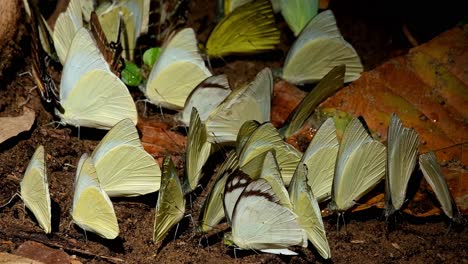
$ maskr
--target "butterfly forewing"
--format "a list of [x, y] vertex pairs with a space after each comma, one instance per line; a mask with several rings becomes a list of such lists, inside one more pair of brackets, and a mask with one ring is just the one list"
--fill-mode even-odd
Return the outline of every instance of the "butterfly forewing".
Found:
[[225, 215], [228, 223], [231, 223], [234, 209], [237, 201], [239, 197], [248, 184], [253, 180], [250, 177], [243, 173], [239, 172], [230, 176], [227, 180], [224, 191], [223, 200]]
[[323, 258], [328, 259], [331, 257], [331, 253], [325, 231], [320, 208], [316, 199], [315, 198], [311, 189], [307, 183], [307, 166], [300, 163], [291, 181], [289, 189], [290, 197], [293, 209], [292, 209], [298, 216], [298, 222], [307, 234], [307, 236], [319, 253]]
[[335, 125], [333, 119], [329, 118], [319, 128], [312, 139], [301, 160], [301, 164], [306, 164], [308, 168], [312, 168], [307, 172], [307, 180], [308, 184], [311, 188], [314, 195], [319, 202], [326, 200], [330, 198], [336, 161], [339, 147], [339, 143], [337, 139]]
[[274, 193], [267, 181], [263, 179], [259, 179], [249, 184], [239, 197], [234, 210], [232, 220], [232, 234], [233, 242], [239, 247], [245, 249], [275, 249], [286, 248], [293, 245], [306, 245], [308, 241], [304, 241], [304, 233], [297, 221], [297, 216], [289, 209], [279, 204], [279, 200]]
[[113, 206], [107, 194], [100, 186], [94, 166], [91, 159], [85, 153], [81, 158], [77, 170], [77, 175], [75, 181], [75, 189], [72, 209], [71, 214], [74, 222], [84, 230], [93, 232], [107, 239], [113, 239], [118, 236], [119, 230], [117, 220]]
[[388, 174], [386, 180], [386, 214], [389, 215], [395, 210], [399, 210], [405, 201], [407, 186], [415, 166], [418, 152], [419, 138], [417, 134], [413, 129], [405, 128], [399, 118], [394, 114], [392, 114], [388, 134], [388, 165]]
[[419, 164], [425, 178], [431, 187], [441, 205], [442, 209], [446, 215], [450, 218], [455, 221], [459, 221], [460, 217], [458, 210], [442, 172], [441, 168], [437, 161], [435, 154], [431, 150], [431, 152], [426, 153], [419, 156]]
[[40, 144], [37, 148], [27, 168], [23, 178], [20, 184], [20, 190], [21, 196], [27, 208], [29, 208], [36, 218], [39, 224], [44, 230], [45, 233], [51, 233], [51, 205], [47, 177], [45, 161], [44, 147]]
[[156, 242], [161, 242], [167, 234], [168, 231], [184, 217], [185, 209], [185, 199], [176, 169], [170, 157], [166, 157], [163, 164], [163, 172], [161, 188], [159, 192], [156, 208], [156, 213], [154, 227], [153, 240]]

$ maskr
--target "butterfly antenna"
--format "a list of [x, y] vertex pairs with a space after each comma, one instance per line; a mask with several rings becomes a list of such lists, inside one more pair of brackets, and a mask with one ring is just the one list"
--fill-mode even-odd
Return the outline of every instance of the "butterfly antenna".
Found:
[[179, 223], [177, 223], [176, 228], [174, 235], [173, 242], [175, 242], [178, 230], [179, 226]]
[[20, 194], [16, 192], [5, 204], [1, 205], [0, 204], [0, 208], [2, 208], [6, 206], [12, 202], [12, 201], [15, 197], [19, 197], [21, 198], [21, 196], [19, 195]]

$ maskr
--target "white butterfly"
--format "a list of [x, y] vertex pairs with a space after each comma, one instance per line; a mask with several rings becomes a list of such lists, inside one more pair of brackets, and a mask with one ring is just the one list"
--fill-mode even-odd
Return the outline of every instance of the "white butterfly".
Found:
[[270, 120], [271, 99], [273, 88], [273, 78], [270, 68], [266, 68], [258, 73], [254, 81], [234, 91], [219, 105], [212, 111], [206, 121], [208, 136], [208, 141], [219, 143], [234, 143], [240, 128], [247, 120], [255, 120], [262, 123]]
[[285, 184], [288, 185], [301, 158], [301, 153], [283, 140], [274, 126], [270, 123], [266, 122], [253, 131], [246, 141], [238, 154], [239, 160], [239, 165], [241, 170], [249, 175], [253, 178], [257, 178], [262, 168], [262, 164], [264, 160], [264, 156], [268, 151], [273, 150]]
[[[238, 247], [242, 249], [255, 249], [270, 253], [292, 255], [296, 255], [296, 253], [287, 249], [287, 247], [296, 245], [307, 246], [307, 238], [305, 232], [299, 225], [297, 221], [297, 216], [289, 209], [279, 204], [279, 199], [274, 193], [270, 185], [265, 179], [260, 179], [253, 181], [244, 187], [241, 187], [248, 182], [241, 178], [232, 177], [232, 180], [227, 182], [225, 193], [224, 204], [231, 207], [235, 197], [238, 196], [231, 214], [230, 208], [225, 208], [227, 218], [231, 220], [232, 233], [226, 234], [225, 239], [226, 243], [233, 243]], [[229, 188], [236, 185], [240, 187], [235, 189]], [[243, 189], [239, 196], [237, 193], [241, 189]], [[234, 190], [236, 194], [230, 195]], [[230, 184], [233, 180], [234, 184]]]
[[200, 221], [200, 228], [202, 232], [207, 232], [213, 229], [225, 216], [223, 202], [223, 197], [226, 184], [228, 177], [230, 176], [238, 170], [238, 164], [237, 157], [234, 151], [230, 151], [227, 155], [226, 159], [219, 168], [216, 173], [214, 177], [215, 183], [213, 187], [209, 193], [206, 199], [202, 209], [202, 217]]
[[223, 74], [209, 77], [200, 83], [191, 93], [185, 103], [183, 111], [179, 113], [177, 117], [185, 126], [189, 125], [192, 108], [196, 108], [200, 117], [201, 121], [205, 122], [210, 114], [231, 92], [227, 77]]
[[107, 63], [98, 49], [95, 42], [87, 29], [82, 28], [77, 31], [70, 48], [62, 73], [60, 92], [60, 103], [64, 110], [63, 114], [57, 109], [56, 113], [60, 118], [62, 123], [78, 126], [91, 127], [101, 129], [109, 129], [122, 119], [129, 118], [136, 124], [137, 122], [137, 113], [135, 105], [131, 96], [125, 84], [116, 76], [111, 71]]
[[319, 0], [279, 0], [281, 12], [285, 20], [293, 32], [295, 36], [299, 35], [299, 34], [312, 18], [316, 16], [318, 12]]
[[177, 33], [164, 44], [161, 54], [152, 69], [146, 85], [143, 90], [146, 96], [152, 103], [169, 109], [178, 110], [183, 109], [186, 101], [193, 89], [204, 80], [211, 75], [199, 53], [195, 34], [192, 28], [185, 28]]
[[339, 143], [336, 134], [335, 124], [332, 118], [329, 118], [322, 124], [315, 134], [310, 143], [303, 156], [299, 166], [306, 165], [311, 170], [307, 170], [307, 182], [318, 202], [322, 202], [330, 198], [337, 156], [339, 147]]
[[388, 132], [388, 137], [387, 160], [388, 158], [387, 169], [385, 199], [386, 203], [385, 208], [385, 213], [387, 217], [395, 211], [400, 209], [405, 201], [407, 186], [415, 166], [418, 152], [419, 140], [418, 134], [413, 129], [405, 128], [399, 118], [394, 114], [392, 114]]
[[463, 217], [458, 210], [457, 206], [453, 197], [449, 189], [441, 168], [437, 161], [435, 154], [431, 150], [431, 152], [426, 153], [419, 156], [419, 164], [424, 176], [424, 177], [431, 187], [441, 205], [443, 211], [449, 218], [458, 223], [463, 222]]
[[117, 220], [113, 206], [107, 194], [100, 186], [96, 171], [91, 159], [85, 154], [83, 154], [78, 164], [75, 182], [75, 188], [72, 208], [71, 213], [74, 222], [84, 230], [93, 232], [104, 238], [113, 239], [118, 236], [119, 230]]
[[290, 197], [293, 210], [298, 216], [298, 222], [307, 234], [308, 238], [312, 243], [319, 253], [324, 259], [330, 259], [331, 254], [321, 214], [321, 211], [317, 201], [315, 198], [311, 189], [307, 183], [307, 165], [303, 164], [299, 164], [297, 169], [291, 181], [289, 188]]
[[299, 84], [319, 81], [334, 67], [342, 64], [346, 65], [345, 83], [358, 79], [363, 69], [359, 56], [351, 45], [343, 39], [336, 25], [336, 21], [332, 11], [327, 10], [314, 17], [303, 30], [291, 48], [286, 58], [282, 73], [282, 78], [292, 83]]
[[191, 118], [187, 139], [186, 162], [186, 183], [187, 187], [192, 191], [197, 187], [199, 181], [202, 176], [202, 169], [209, 157], [211, 152], [212, 147], [211, 143], [207, 142], [207, 138], [206, 127], [201, 121], [196, 108], [193, 108]]
[[137, 43], [138, 38], [141, 34], [146, 33], [148, 29], [149, 13], [150, 0], [122, 0], [118, 1], [112, 1], [111, 3], [107, 1], [101, 1], [102, 3], [97, 7], [96, 12], [97, 13], [104, 32], [108, 40], [113, 41], [117, 40], [119, 31], [117, 26], [121, 13], [125, 27], [124, 32], [121, 37], [124, 50], [123, 57], [128, 60], [133, 61], [134, 59], [135, 48]]
[[159, 191], [156, 207], [156, 211], [153, 236], [153, 241], [157, 242], [161, 242], [167, 234], [168, 231], [184, 217], [185, 209], [185, 199], [180, 181], [173, 163], [170, 157], [165, 157], [163, 164], [163, 175], [161, 187]]
[[60, 13], [57, 19], [52, 33], [51, 33], [55, 49], [62, 65], [64, 65], [70, 49], [74, 38], [79, 29], [83, 28], [82, 14], [80, 0], [70, 0], [70, 1], [65, 12]]
[[386, 169], [386, 150], [385, 146], [371, 137], [357, 118], [353, 118], [347, 126], [344, 132], [339, 149], [338, 154], [332, 188], [332, 200], [329, 206], [333, 211], [343, 212], [355, 205], [356, 201], [364, 195], [371, 189], [384, 177]]
[[91, 156], [94, 163], [101, 186], [110, 197], [125, 196], [134, 196], [141, 195], [157, 191], [160, 187], [161, 177], [161, 172], [159, 167], [153, 157], [144, 150], [139, 139], [138, 131], [133, 123], [130, 119], [124, 119], [118, 123], [109, 131], [96, 148]]
[[43, 228], [45, 233], [51, 233], [51, 204], [46, 171], [44, 148], [41, 144], [36, 149], [26, 170], [22, 180], [20, 183], [20, 189], [21, 197], [26, 207], [33, 213], [39, 224]]

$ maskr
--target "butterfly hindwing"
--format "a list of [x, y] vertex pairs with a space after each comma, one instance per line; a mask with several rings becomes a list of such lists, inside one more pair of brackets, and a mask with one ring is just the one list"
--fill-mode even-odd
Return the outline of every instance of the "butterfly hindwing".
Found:
[[36, 149], [26, 170], [23, 178], [20, 184], [20, 193], [26, 207], [33, 213], [41, 228], [43, 228], [45, 233], [51, 233], [51, 204], [46, 169], [44, 147], [41, 145]]

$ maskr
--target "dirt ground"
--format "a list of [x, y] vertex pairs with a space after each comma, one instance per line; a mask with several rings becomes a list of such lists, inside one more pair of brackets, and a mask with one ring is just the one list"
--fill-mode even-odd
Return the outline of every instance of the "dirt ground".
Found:
[[[12, 252], [22, 243], [29, 240], [39, 241], [52, 247], [63, 249], [83, 262], [98, 263], [276, 263], [318, 263], [329, 262], [322, 260], [310, 244], [308, 248], [294, 248], [300, 255], [290, 257], [237, 250], [235, 258], [233, 249], [225, 246], [222, 241], [222, 233], [213, 236], [208, 239], [198, 234], [193, 227], [197, 224], [200, 209], [205, 197], [200, 189], [188, 198], [187, 217], [183, 219], [176, 235], [173, 229], [159, 249], [151, 242], [157, 193], [135, 198], [112, 199], [119, 223], [120, 233], [116, 240], [105, 240], [89, 232], [85, 234], [73, 224], [69, 213], [72, 202], [76, 163], [83, 152], [91, 153], [105, 132], [81, 128], [79, 139], [77, 128], [56, 126], [52, 109], [42, 103], [31, 78], [20, 74], [29, 71], [29, 41], [21, 41], [23, 59], [17, 61], [14, 67], [17, 71], [0, 84], [0, 116], [20, 115], [23, 104], [36, 111], [36, 121], [31, 130], [0, 144], [0, 205], [10, 199], [19, 189], [19, 182], [37, 145], [44, 145], [47, 155], [47, 166], [52, 204], [52, 234], [45, 235], [35, 221], [31, 213], [23, 211], [23, 203], [17, 198], [10, 204], [0, 209], [0, 251]], [[445, 217], [416, 218], [405, 215], [398, 215], [393, 226], [388, 230], [382, 211], [373, 209], [346, 215], [346, 226], [336, 231], [336, 216], [326, 217], [324, 221], [334, 263], [468, 263], [468, 234], [464, 227], [452, 227]], [[338, 25], [344, 36], [356, 49], [361, 56], [365, 69], [369, 70], [392, 57], [404, 54], [410, 46], [403, 34], [402, 26], [405, 21], [404, 12], [391, 13], [401, 7], [377, 7], [370, 1], [332, 1], [330, 6], [337, 16]], [[284, 22], [278, 18], [283, 34], [280, 50], [265, 54], [252, 56], [230, 57], [212, 62], [214, 73], [227, 73], [233, 87], [250, 80], [265, 66], [280, 67], [287, 51], [293, 39]], [[204, 42], [214, 25], [214, 1], [190, 1], [188, 13], [188, 26], [194, 27], [200, 41]], [[215, 158], [209, 160], [206, 178], [210, 177], [216, 165]], [[146, 113], [149, 117], [159, 115], [159, 109], [150, 106]], [[137, 91], [131, 91], [136, 100], [144, 97]], [[427, 40], [430, 36], [423, 32], [419, 40]], [[430, 32], [434, 36], [448, 26]], [[143, 104], [138, 104], [139, 113], [143, 114]]]

